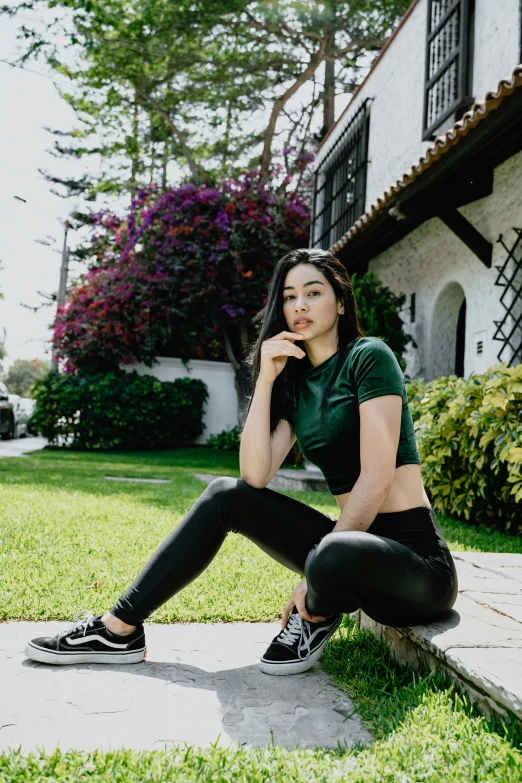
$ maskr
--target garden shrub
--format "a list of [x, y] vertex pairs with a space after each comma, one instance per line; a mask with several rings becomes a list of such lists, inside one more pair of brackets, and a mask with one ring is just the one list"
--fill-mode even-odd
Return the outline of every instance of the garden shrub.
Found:
[[413, 348], [419, 347], [411, 335], [404, 330], [404, 323], [400, 314], [406, 300], [406, 294], [395, 295], [393, 291], [382, 283], [375, 273], [369, 271], [361, 276], [355, 272], [351, 275], [351, 279], [357, 303], [359, 319], [365, 334], [377, 337], [385, 341], [393, 352], [405, 376], [406, 381], [411, 380], [406, 371], [407, 364], [403, 354], [410, 343]]
[[522, 534], [522, 364], [510, 368], [504, 363], [493, 366], [481, 375], [472, 374], [467, 380], [454, 375], [437, 378], [426, 384], [422, 378], [405, 384], [414, 423], [423, 471], [423, 480], [435, 509], [448, 516], [473, 522], [478, 525], [484, 523], [515, 534]]
[[214, 449], [239, 451], [239, 447], [240, 443], [238, 435], [239, 431], [239, 427], [236, 425], [235, 427], [221, 431], [220, 433], [214, 434], [209, 436], [206, 442], [206, 445]]
[[53, 370], [33, 386], [36, 406], [32, 419], [33, 426], [54, 445], [65, 445], [78, 449], [119, 450], [152, 449], [189, 445], [203, 430], [203, 406], [209, 395], [206, 384], [201, 379], [179, 378], [171, 382], [162, 382], [152, 376], [119, 370], [105, 373], [74, 375]]
[[[224, 430], [219, 433], [209, 436], [206, 442], [206, 445], [214, 449], [238, 451], [239, 452], [240, 445], [239, 434], [239, 426], [236, 425], [234, 428]], [[283, 461], [282, 465], [294, 465], [295, 461], [293, 456], [293, 452], [291, 449]]]

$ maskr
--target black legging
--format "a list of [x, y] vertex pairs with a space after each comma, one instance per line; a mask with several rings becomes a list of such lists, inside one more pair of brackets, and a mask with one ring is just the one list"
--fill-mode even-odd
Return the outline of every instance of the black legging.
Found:
[[367, 531], [343, 531], [331, 533], [336, 523], [333, 519], [293, 498], [267, 488], [257, 489], [240, 479], [219, 476], [210, 483], [179, 524], [163, 542], [135, 580], [110, 611], [118, 618], [131, 625], [142, 623], [160, 606], [200, 575], [216, 555], [229, 532], [239, 533], [247, 537], [274, 559], [307, 579], [306, 607], [311, 614], [321, 616], [352, 612], [359, 608], [376, 621], [391, 626], [410, 626], [428, 622], [451, 609], [457, 597], [457, 577], [453, 560], [441, 532], [433, 508], [421, 506], [398, 512], [379, 513]]

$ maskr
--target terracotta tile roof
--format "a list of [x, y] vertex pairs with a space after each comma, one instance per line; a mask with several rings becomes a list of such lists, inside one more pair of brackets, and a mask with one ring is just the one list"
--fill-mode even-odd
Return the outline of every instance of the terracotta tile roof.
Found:
[[522, 65], [518, 65], [514, 70], [510, 79], [501, 80], [496, 91], [487, 93], [483, 102], [474, 104], [452, 128], [445, 134], [436, 138], [432, 146], [428, 148], [424, 156], [407, 172], [379, 198], [371, 206], [331, 248], [330, 252], [335, 254], [372, 221], [391, 203], [396, 196], [421, 175], [454, 146], [493, 111], [497, 109], [506, 97], [510, 96], [516, 89], [522, 87]]

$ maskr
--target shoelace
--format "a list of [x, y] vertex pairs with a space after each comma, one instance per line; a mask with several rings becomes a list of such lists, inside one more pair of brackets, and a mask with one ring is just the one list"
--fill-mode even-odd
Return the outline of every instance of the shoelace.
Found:
[[[87, 629], [93, 625], [94, 616], [92, 611], [88, 610], [81, 610], [73, 615], [73, 619], [78, 621], [71, 627], [59, 633], [58, 636], [61, 637], [74, 631], [78, 631], [83, 629], [83, 635], [85, 636]], [[82, 614], [87, 613], [87, 616], [81, 619], [79, 619]]]
[[309, 623], [305, 620], [303, 621], [299, 614], [295, 613], [290, 615], [288, 619], [287, 626], [282, 630], [278, 636], [278, 641], [287, 645], [293, 645], [296, 640], [300, 637], [297, 649], [297, 655], [301, 658], [310, 656], [310, 639], [311, 633]]

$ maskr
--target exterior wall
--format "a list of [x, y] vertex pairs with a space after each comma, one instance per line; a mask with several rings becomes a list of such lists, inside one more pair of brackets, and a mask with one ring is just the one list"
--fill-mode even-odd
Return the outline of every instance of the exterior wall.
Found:
[[238, 401], [235, 386], [235, 376], [231, 363], [225, 362], [202, 360], [190, 360], [187, 370], [179, 358], [156, 357], [159, 363], [152, 367], [141, 364], [131, 367], [126, 365], [122, 368], [128, 371], [136, 370], [140, 375], [151, 375], [162, 381], [172, 381], [178, 378], [183, 378], [187, 377], [200, 379], [207, 385], [209, 396], [203, 410], [203, 421], [204, 429], [202, 433], [193, 443], [203, 445], [211, 434], [216, 434], [224, 430], [233, 428], [238, 422]]
[[[316, 159], [316, 166], [321, 162], [365, 99], [371, 98], [367, 183], [365, 211], [416, 163], [432, 143], [422, 141], [427, 12], [427, 0], [418, 0], [390, 43], [318, 152]], [[486, 93], [496, 89], [501, 78], [509, 78], [520, 59], [520, 41], [521, 33], [520, 0], [476, 0], [472, 91], [476, 102], [484, 100]]]
[[390, 186], [399, 179], [421, 156], [430, 143], [422, 141], [424, 70], [427, 6], [427, 0], [419, 0], [400, 30], [371, 72], [334, 129], [317, 154], [316, 165], [324, 158], [348, 123], [367, 98], [371, 98], [367, 180], [365, 210]]
[[472, 93], [476, 100], [481, 101], [487, 92], [496, 89], [498, 83], [501, 79], [508, 78], [516, 65], [520, 62], [521, 30], [521, 5], [519, 0], [476, 0], [475, 21], [475, 52], [473, 72]]
[[[465, 335], [464, 378], [474, 373], [479, 374], [500, 361], [509, 362], [513, 356], [506, 351], [498, 358], [503, 343], [492, 339], [496, 331], [495, 322], [504, 319], [505, 310], [499, 300], [506, 288], [494, 284], [500, 272], [495, 267], [503, 265], [507, 253], [498, 240], [500, 233], [510, 247], [517, 237], [512, 227], [522, 228], [522, 206], [520, 186], [522, 179], [522, 151], [497, 167], [494, 173], [494, 191], [490, 196], [463, 207], [460, 211], [493, 245], [492, 267], [488, 269], [437, 217], [428, 221], [395, 245], [373, 259], [368, 266], [396, 295], [407, 293], [404, 308], [409, 307], [411, 293], [416, 292], [416, 320], [412, 324], [407, 313], [403, 312], [404, 329], [413, 336], [418, 348], [408, 347], [406, 372], [412, 378], [423, 377], [427, 382], [438, 376], [453, 374], [455, 369], [456, 329], [458, 312], [464, 296], [467, 305]], [[483, 353], [478, 355], [476, 343], [483, 340]], [[509, 305], [509, 297], [504, 302]]]

